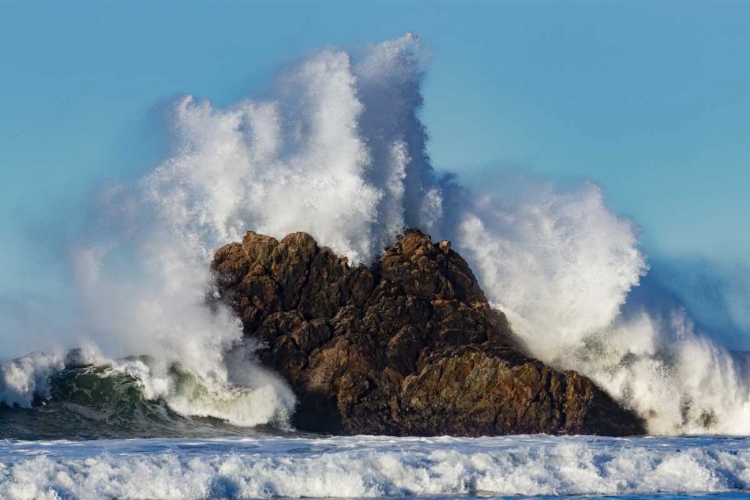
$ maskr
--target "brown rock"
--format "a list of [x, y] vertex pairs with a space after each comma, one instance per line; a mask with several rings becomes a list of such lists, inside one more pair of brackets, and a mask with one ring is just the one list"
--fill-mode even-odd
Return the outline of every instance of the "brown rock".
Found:
[[515, 337], [504, 314], [491, 308], [467, 263], [444, 240], [434, 245], [429, 237], [418, 230], [407, 230], [370, 270], [364, 266], [350, 267], [346, 259], [319, 245], [306, 233], [293, 233], [280, 241], [248, 231], [242, 243], [229, 244], [218, 250], [213, 263], [222, 297], [231, 303], [242, 320], [246, 336], [257, 338], [266, 345], [258, 353], [262, 361], [286, 378], [299, 399], [293, 425], [302, 430], [349, 434], [432, 435], [446, 434], [471, 436], [526, 433], [630, 435], [644, 433], [643, 421], [622, 407], [587, 378], [571, 371], [559, 371], [527, 356], [522, 342]]

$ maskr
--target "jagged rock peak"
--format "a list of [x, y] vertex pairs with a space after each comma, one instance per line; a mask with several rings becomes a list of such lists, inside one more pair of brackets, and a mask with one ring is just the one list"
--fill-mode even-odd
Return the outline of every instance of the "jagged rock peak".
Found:
[[280, 240], [249, 231], [241, 243], [228, 244], [217, 251], [213, 263], [222, 297], [236, 310], [243, 323], [245, 335], [259, 339], [266, 346], [257, 353], [263, 363], [284, 376], [300, 399], [293, 423], [300, 429], [348, 434], [436, 435], [445, 434], [470, 436], [519, 433], [596, 434], [623, 435], [644, 433], [643, 421], [619, 405], [589, 379], [571, 371], [559, 371], [529, 357], [511, 329], [504, 314], [490, 307], [467, 262], [445, 240], [437, 243], [417, 229], [405, 230], [372, 266], [349, 266], [348, 260], [321, 246], [307, 233], [293, 233]]

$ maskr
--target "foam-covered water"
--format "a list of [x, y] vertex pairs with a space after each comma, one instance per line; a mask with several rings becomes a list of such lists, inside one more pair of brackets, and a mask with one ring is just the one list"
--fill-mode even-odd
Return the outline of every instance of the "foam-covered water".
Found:
[[371, 498], [417, 496], [436, 497], [543, 495], [603, 495], [632, 498], [648, 494], [669, 494], [665, 498], [676, 498], [675, 494], [719, 493], [740, 495], [750, 488], [750, 442], [746, 439], [712, 438], [652, 438], [610, 439], [587, 437], [561, 438], [538, 436], [469, 439], [449, 438], [379, 438], [371, 437], [303, 438], [261, 436], [249, 438], [207, 439], [100, 440], [93, 442], [0, 442], [0, 497], [10, 499], [50, 498], [191, 499], [222, 498]]

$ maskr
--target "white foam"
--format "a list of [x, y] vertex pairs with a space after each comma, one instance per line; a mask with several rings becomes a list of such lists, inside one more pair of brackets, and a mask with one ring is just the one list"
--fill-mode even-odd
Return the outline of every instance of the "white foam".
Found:
[[476, 266], [486, 293], [510, 318], [516, 330], [526, 338], [531, 348], [538, 355], [550, 360], [571, 346], [577, 346], [584, 337], [609, 326], [618, 313], [630, 289], [638, 283], [646, 268], [644, 255], [638, 250], [634, 227], [629, 221], [617, 217], [605, 205], [601, 189], [590, 183], [570, 192], [556, 192], [544, 186], [515, 205], [509, 205], [490, 195], [480, 197], [473, 205], [466, 208], [458, 230], [456, 246], [465, 250], [466, 256]]
[[64, 367], [63, 356], [36, 352], [10, 361], [0, 363], [0, 402], [10, 406], [17, 406], [27, 408], [32, 406], [34, 395], [44, 396], [48, 393], [48, 376]]
[[717, 342], [696, 330], [685, 310], [678, 308], [664, 313], [646, 304], [624, 316], [620, 311], [632, 287], [636, 286], [647, 268], [643, 254], [639, 251], [634, 226], [628, 221], [616, 216], [604, 203], [602, 190], [587, 183], [573, 192], [555, 192], [544, 186], [511, 204], [491, 196], [479, 197], [471, 204], [465, 204], [454, 247], [464, 255], [476, 271], [488, 298], [507, 314], [515, 331], [524, 338], [535, 355], [556, 366], [576, 370], [591, 377], [617, 399], [635, 410], [647, 420], [649, 432], [655, 434], [750, 434], [750, 386], [748, 374], [731, 354]]
[[483, 495], [571, 495], [739, 491], [750, 489], [750, 450], [746, 441], [630, 440], [530, 437], [459, 439], [444, 438], [424, 439], [363, 437], [320, 439], [257, 438], [238, 440], [144, 440], [53, 443], [5, 443], [0, 446], [0, 497], [11, 499], [32, 498], [151, 498], [156, 499], [381, 497]]

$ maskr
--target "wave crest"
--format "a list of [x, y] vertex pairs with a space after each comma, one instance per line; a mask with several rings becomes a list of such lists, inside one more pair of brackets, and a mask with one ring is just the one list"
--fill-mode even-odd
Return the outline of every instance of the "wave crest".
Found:
[[[40, 411], [53, 418], [81, 419], [101, 426], [107, 434], [122, 432], [135, 435], [150, 435], [160, 428], [174, 426], [174, 431], [179, 431], [185, 417], [206, 417], [239, 427], [273, 426], [281, 430], [289, 428], [289, 419], [296, 403], [293, 393], [274, 375], [250, 363], [243, 365], [244, 380], [233, 384], [207, 379], [177, 363], [165, 366], [154, 359], [146, 356], [109, 360], [97, 354], [73, 349], [65, 357], [34, 354], [3, 364], [0, 387], [7, 388], [12, 385], [13, 390], [3, 390], [0, 402], [0, 420], [13, 417], [12, 408]], [[74, 421], [69, 429], [63, 431], [75, 434], [78, 427]], [[25, 382], [21, 383], [20, 368], [26, 369]], [[9, 379], [5, 377], [6, 372], [14, 375]]]

